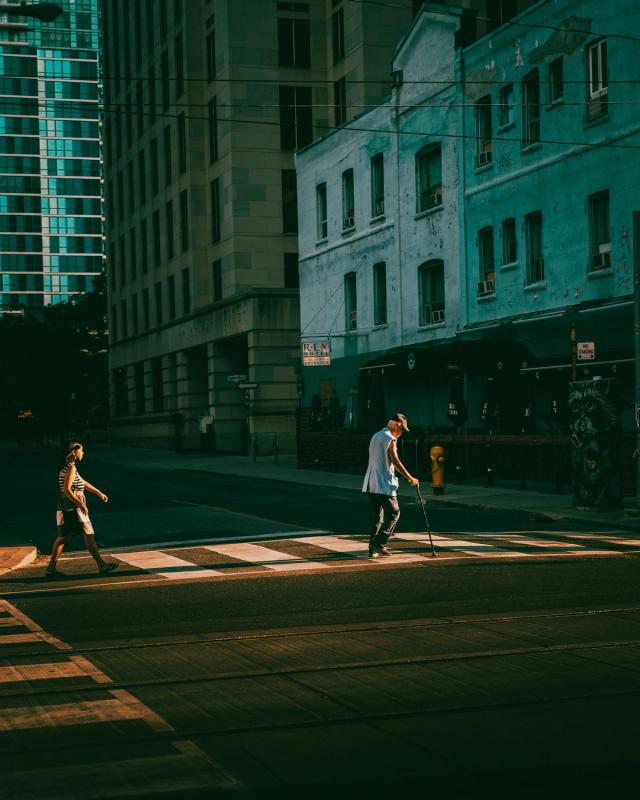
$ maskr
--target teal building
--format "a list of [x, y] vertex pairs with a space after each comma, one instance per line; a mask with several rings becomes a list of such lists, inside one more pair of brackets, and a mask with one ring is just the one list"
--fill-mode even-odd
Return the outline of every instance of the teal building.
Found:
[[102, 163], [101, 158], [99, 0], [57, 0], [64, 12], [53, 22], [44, 22], [28, 17], [9, 17], [0, 10], [0, 309], [33, 308], [68, 300], [72, 295], [92, 289], [93, 280], [103, 269]]

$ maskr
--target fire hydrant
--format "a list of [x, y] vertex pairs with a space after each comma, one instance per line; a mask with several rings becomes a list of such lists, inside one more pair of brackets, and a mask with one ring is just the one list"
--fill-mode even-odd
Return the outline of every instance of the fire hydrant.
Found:
[[433, 446], [430, 450], [431, 468], [432, 484], [433, 494], [438, 495], [444, 494], [445, 485], [444, 476], [444, 462], [445, 464], [444, 449], [440, 446]]

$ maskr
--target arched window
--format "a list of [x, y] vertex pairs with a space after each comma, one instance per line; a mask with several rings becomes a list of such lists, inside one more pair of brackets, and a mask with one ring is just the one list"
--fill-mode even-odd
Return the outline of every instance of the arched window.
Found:
[[444, 263], [440, 260], [432, 260], [422, 264], [418, 269], [419, 309], [419, 325], [424, 326], [444, 322], [445, 316], [444, 271]]

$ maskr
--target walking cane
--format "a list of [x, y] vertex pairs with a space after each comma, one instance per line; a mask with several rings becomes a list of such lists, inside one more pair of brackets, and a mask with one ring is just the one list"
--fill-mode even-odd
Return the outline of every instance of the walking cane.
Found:
[[417, 491], [417, 495], [422, 509], [431, 546], [432, 554], [433, 558], [437, 556], [434, 547], [430, 527], [425, 507], [424, 501], [421, 494], [419, 485], [418, 483], [416, 487]]

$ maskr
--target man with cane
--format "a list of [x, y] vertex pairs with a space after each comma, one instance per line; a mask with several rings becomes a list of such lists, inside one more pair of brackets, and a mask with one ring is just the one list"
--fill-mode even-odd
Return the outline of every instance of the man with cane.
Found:
[[392, 554], [386, 545], [394, 530], [400, 516], [400, 510], [397, 498], [398, 479], [396, 475], [396, 470], [414, 487], [419, 487], [419, 481], [410, 474], [401, 462], [397, 453], [397, 441], [402, 434], [409, 431], [406, 418], [402, 413], [396, 412], [390, 419], [385, 427], [372, 436], [369, 446], [369, 462], [362, 489], [368, 496], [371, 518], [371, 524], [369, 548], [369, 557], [376, 558]]

